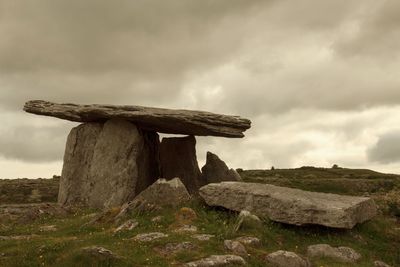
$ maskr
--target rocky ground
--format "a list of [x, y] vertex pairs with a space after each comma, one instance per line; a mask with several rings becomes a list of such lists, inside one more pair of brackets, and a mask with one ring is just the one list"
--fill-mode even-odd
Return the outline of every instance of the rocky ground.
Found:
[[263, 218], [259, 222], [243, 220], [238, 213], [208, 206], [198, 200], [193, 200], [177, 207], [150, 211], [133, 212], [120, 220], [115, 220], [115, 215], [120, 213], [120, 209], [112, 209], [105, 213], [84, 209], [63, 209], [51, 203], [0, 205], [0, 266], [311, 266], [385, 266], [383, 262], [392, 266], [400, 266], [400, 198], [399, 176], [382, 174], [363, 170], [301, 168], [290, 170], [247, 171], [239, 172], [245, 181], [270, 183], [315, 191], [372, 196], [379, 206], [379, 215], [370, 221], [359, 225], [350, 230], [340, 230], [316, 226], [292, 226], [279, 223]]

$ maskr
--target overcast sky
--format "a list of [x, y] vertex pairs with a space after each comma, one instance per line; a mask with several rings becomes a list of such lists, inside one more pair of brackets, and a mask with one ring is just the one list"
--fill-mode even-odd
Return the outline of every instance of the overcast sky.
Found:
[[230, 139], [214, 137], [199, 137], [197, 150], [200, 164], [204, 163], [206, 151], [215, 152], [233, 168], [281, 168], [308, 165], [328, 167], [337, 164], [344, 167], [372, 169], [400, 174], [400, 1], [396, 0], [278, 0], [156, 0], [37, 0], [0, 0], [0, 178], [33, 177], [48, 177], [61, 173], [63, 152], [68, 131], [77, 123], [23, 113], [23, 103], [31, 98], [62, 102], [145, 105], [161, 107], [195, 109], [227, 114], [241, 115], [252, 120], [252, 127], [243, 139]]

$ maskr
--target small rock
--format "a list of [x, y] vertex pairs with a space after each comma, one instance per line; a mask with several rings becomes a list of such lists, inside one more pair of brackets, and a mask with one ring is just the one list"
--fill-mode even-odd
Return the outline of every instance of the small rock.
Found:
[[263, 224], [261, 220], [257, 216], [250, 213], [249, 211], [244, 210], [242, 211], [241, 211], [238, 217], [235, 227], [235, 232], [240, 231], [238, 230], [246, 228], [249, 229], [261, 229], [263, 226]]
[[260, 239], [255, 237], [251, 237], [243, 236], [244, 237], [239, 237], [235, 239], [237, 241], [245, 245], [255, 246], [259, 246], [261, 243]]
[[163, 247], [158, 247], [154, 249], [157, 251], [157, 252], [166, 256], [171, 254], [175, 254], [180, 252], [183, 251], [192, 250], [196, 248], [196, 247], [193, 243], [189, 242], [184, 242], [180, 243], [169, 243], [167, 244]]
[[177, 224], [185, 225], [186, 224], [190, 224], [197, 219], [197, 215], [195, 211], [193, 209], [186, 207], [184, 207], [175, 213], [175, 219]]
[[161, 222], [163, 218], [163, 216], [157, 216], [155, 217], [154, 217], [150, 220], [153, 222], [158, 223], [156, 222]]
[[311, 266], [309, 262], [293, 252], [279, 250], [273, 253], [267, 255], [266, 260], [266, 262], [276, 267], [309, 267]]
[[47, 225], [45, 226], [41, 226], [39, 229], [39, 231], [44, 232], [52, 232], [57, 231], [57, 229], [56, 225]]
[[111, 251], [105, 248], [97, 246], [93, 246], [89, 247], [86, 247], [82, 249], [83, 252], [89, 254], [87, 255], [93, 256], [97, 258], [105, 260], [106, 259], [120, 259], [121, 257], [115, 254]]
[[361, 258], [361, 255], [351, 248], [347, 247], [338, 247], [336, 248], [331, 246], [327, 244], [319, 244], [315, 245], [312, 245], [307, 248], [307, 253], [308, 257], [312, 258], [317, 257], [325, 257], [330, 258], [346, 263], [353, 263], [357, 261]]
[[224, 247], [229, 251], [237, 255], [245, 256], [249, 255], [248, 254], [244, 246], [240, 242], [236, 241], [229, 240], [225, 240], [224, 243]]
[[150, 242], [154, 240], [163, 238], [168, 237], [168, 235], [160, 232], [151, 232], [153, 233], [149, 233], [139, 234], [132, 238], [133, 240], [141, 242]]
[[245, 260], [241, 257], [236, 255], [212, 255], [212, 256], [200, 260], [187, 263], [183, 266], [192, 267], [215, 267], [236, 265], [245, 266], [246, 264]]
[[200, 241], [207, 241], [214, 237], [215, 237], [215, 235], [205, 234], [195, 234], [197, 235], [192, 235], [192, 238], [196, 239]]
[[391, 267], [391, 266], [382, 261], [375, 261], [374, 264], [375, 267]]
[[218, 156], [210, 152], [207, 152], [206, 159], [206, 164], [202, 168], [202, 179], [207, 183], [218, 183], [224, 181], [242, 181], [241, 177], [235, 169], [229, 169], [225, 162], [221, 160]]
[[123, 231], [128, 231], [132, 230], [140, 224], [136, 221], [137, 220], [131, 219], [129, 220], [128, 220], [124, 223], [114, 230], [114, 233], [117, 233]]
[[193, 233], [197, 232], [197, 227], [192, 225], [183, 225], [178, 228], [174, 230], [174, 232], [179, 233]]

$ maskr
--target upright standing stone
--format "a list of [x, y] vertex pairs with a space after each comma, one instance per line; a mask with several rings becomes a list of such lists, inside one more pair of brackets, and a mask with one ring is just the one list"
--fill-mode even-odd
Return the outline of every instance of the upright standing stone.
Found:
[[239, 174], [233, 169], [229, 169], [225, 162], [221, 160], [218, 156], [210, 152], [207, 152], [206, 163], [202, 168], [202, 172], [203, 180], [207, 183], [218, 183], [224, 181], [240, 181], [242, 180]]
[[73, 129], [68, 139], [60, 187], [59, 204], [80, 204], [98, 208], [118, 206], [134, 198], [137, 193], [155, 181], [159, 175], [156, 152], [159, 141], [156, 134], [141, 131], [132, 123], [122, 120], [109, 120], [103, 126], [96, 124], [85, 124]]
[[163, 139], [160, 145], [160, 154], [161, 176], [167, 179], [171, 179], [177, 177], [179, 177], [185, 186], [191, 194], [196, 193], [201, 186], [205, 184], [205, 183], [201, 181], [201, 173], [198, 165], [195, 146], [196, 144], [196, 140], [194, 136], [189, 136], [185, 137], [181, 137], [163, 138]]
[[86, 204], [90, 185], [92, 181], [89, 175], [91, 166], [93, 159], [94, 150], [99, 136], [104, 125], [100, 123], [84, 123], [72, 129], [68, 137], [64, 157], [64, 163], [60, 180], [58, 202], [62, 205]]

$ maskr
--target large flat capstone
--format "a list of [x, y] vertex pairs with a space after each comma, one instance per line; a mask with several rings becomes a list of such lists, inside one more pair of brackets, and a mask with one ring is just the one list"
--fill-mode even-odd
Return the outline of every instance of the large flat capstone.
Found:
[[281, 187], [265, 184], [237, 182], [222, 182], [209, 184], [200, 188], [199, 193], [208, 205], [213, 206], [218, 206], [237, 211], [247, 210], [259, 216], [265, 216], [274, 221], [290, 224], [298, 225], [315, 224], [330, 227], [351, 229], [357, 224], [370, 219], [376, 215], [377, 211], [376, 205], [372, 199], [364, 197], [345, 196], [341, 195], [324, 193], [310, 192], [297, 189]]
[[133, 124], [127, 121], [119, 120], [110, 120], [105, 123], [86, 123], [72, 129], [68, 137], [64, 158], [64, 162], [60, 184], [58, 202], [63, 205], [81, 205], [99, 208], [118, 206], [134, 198], [137, 194], [150, 185], [159, 177], [158, 160], [158, 148], [159, 140], [157, 134], [140, 130]]
[[103, 122], [110, 119], [123, 119], [134, 123], [140, 128], [155, 132], [174, 134], [180, 134], [204, 136], [241, 137], [245, 135], [242, 133], [251, 127], [251, 121], [237, 116], [224, 115], [201, 111], [183, 110], [177, 110], [136, 106], [95, 105], [60, 104], [39, 100], [34, 100], [26, 103], [23, 109], [27, 112], [39, 115], [50, 116], [77, 122]]

